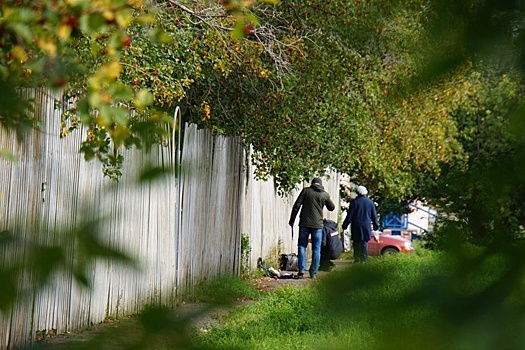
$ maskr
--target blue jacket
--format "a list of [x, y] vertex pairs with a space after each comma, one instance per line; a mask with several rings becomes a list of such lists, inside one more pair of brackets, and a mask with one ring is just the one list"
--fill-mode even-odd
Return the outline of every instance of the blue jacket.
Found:
[[374, 230], [378, 230], [379, 227], [376, 209], [374, 203], [366, 196], [359, 195], [357, 198], [352, 201], [349, 208], [348, 208], [346, 217], [342, 225], [344, 231], [350, 224], [351, 238], [354, 241], [364, 241], [368, 242], [371, 238], [372, 225]]

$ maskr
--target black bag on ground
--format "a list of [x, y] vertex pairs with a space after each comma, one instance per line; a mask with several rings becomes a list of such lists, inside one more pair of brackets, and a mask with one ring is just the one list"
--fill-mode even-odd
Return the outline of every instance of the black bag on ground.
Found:
[[298, 271], [298, 258], [296, 254], [294, 253], [290, 253], [292, 254], [281, 254], [281, 257], [279, 262], [280, 270], [283, 271]]

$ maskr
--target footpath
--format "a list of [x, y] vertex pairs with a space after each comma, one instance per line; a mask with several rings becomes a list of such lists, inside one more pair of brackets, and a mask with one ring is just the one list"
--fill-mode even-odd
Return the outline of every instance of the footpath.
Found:
[[[38, 341], [35, 345], [35, 349], [41, 350], [92, 349], [93, 339], [99, 339], [99, 349], [120, 349], [129, 348], [129, 344], [133, 343], [134, 339], [142, 335], [146, 332], [137, 317], [131, 316], [94, 325], [84, 330], [55, 336]], [[219, 323], [221, 317], [225, 315], [234, 308], [253, 302], [253, 300], [238, 300], [234, 304], [222, 306], [212, 306], [206, 303], [192, 302], [183, 302], [176, 307], [170, 317], [174, 324], [184, 325], [190, 331], [194, 329], [204, 332], [211, 327]], [[254, 282], [257, 289], [263, 292], [270, 292], [282, 286], [302, 287], [314, 281], [306, 274], [304, 279], [277, 279], [269, 277], [258, 278]], [[351, 266], [351, 260], [336, 260], [334, 269], [345, 269]], [[331, 272], [319, 271], [318, 278], [320, 279]]]

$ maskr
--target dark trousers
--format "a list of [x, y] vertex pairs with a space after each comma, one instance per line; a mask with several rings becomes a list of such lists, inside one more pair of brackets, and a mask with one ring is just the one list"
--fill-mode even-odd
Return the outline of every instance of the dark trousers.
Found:
[[366, 262], [368, 255], [368, 242], [366, 241], [353, 241], [354, 257], [354, 262], [359, 263]]

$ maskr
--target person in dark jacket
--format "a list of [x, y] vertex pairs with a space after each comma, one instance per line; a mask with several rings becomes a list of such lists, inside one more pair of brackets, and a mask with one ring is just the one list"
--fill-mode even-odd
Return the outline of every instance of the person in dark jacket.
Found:
[[348, 208], [346, 217], [342, 225], [343, 230], [346, 230], [350, 224], [350, 228], [352, 244], [354, 251], [354, 262], [366, 262], [368, 255], [368, 243], [371, 238], [371, 227], [375, 231], [379, 229], [377, 214], [374, 203], [367, 196], [368, 192], [365, 186], [357, 186], [357, 197], [351, 203], [349, 208]]
[[293, 206], [289, 222], [289, 226], [293, 227], [297, 215], [300, 209], [299, 233], [298, 244], [298, 267], [299, 271], [295, 278], [303, 278], [304, 272], [306, 268], [306, 251], [309, 237], [311, 236], [312, 248], [312, 260], [309, 269], [310, 277], [315, 278], [318, 272], [320, 263], [320, 253], [322, 240], [323, 218], [323, 210], [325, 206], [330, 211], [334, 210], [335, 206], [328, 193], [324, 190], [321, 179], [317, 177], [312, 180], [310, 187], [304, 188], [300, 193]]

